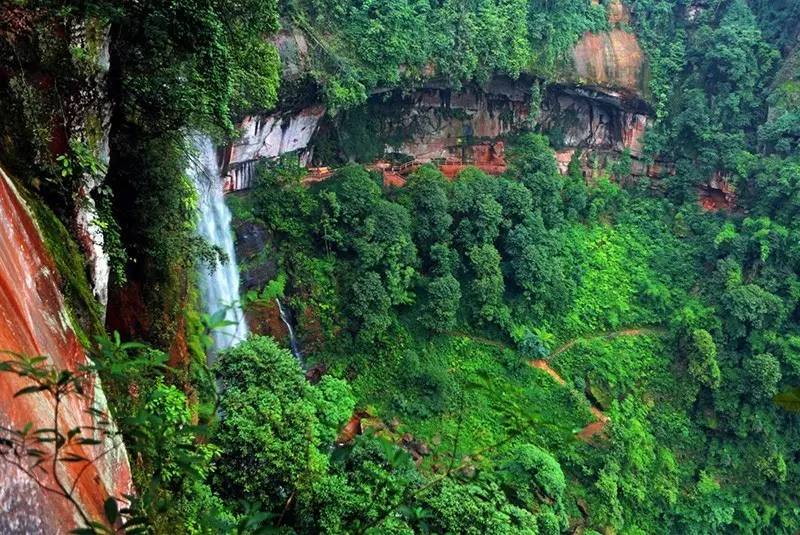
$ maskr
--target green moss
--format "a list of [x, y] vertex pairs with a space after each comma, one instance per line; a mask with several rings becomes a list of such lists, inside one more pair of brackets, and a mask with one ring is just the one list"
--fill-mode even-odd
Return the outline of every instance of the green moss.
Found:
[[105, 332], [102, 317], [102, 309], [93, 294], [87, 273], [85, 260], [79, 248], [64, 225], [58, 218], [43, 202], [30, 192], [18, 186], [19, 189], [32, 212], [43, 238], [45, 245], [52, 256], [62, 281], [61, 290], [65, 298], [66, 307], [76, 333], [84, 346], [88, 345], [91, 337]]
[[99, 153], [105, 134], [102, 123], [101, 117], [96, 112], [91, 112], [87, 114], [85, 125], [85, 133], [88, 147], [95, 156]]
[[110, 23], [107, 20], [100, 18], [93, 17], [86, 20], [86, 44], [89, 57], [93, 63], [98, 64], [106, 37], [106, 29]]

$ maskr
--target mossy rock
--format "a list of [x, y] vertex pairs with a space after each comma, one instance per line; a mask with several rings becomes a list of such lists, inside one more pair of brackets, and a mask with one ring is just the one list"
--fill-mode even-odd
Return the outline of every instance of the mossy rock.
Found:
[[589, 399], [595, 404], [596, 404], [603, 410], [608, 410], [613, 400], [613, 396], [606, 385], [597, 380], [590, 377], [587, 381], [586, 394]]
[[32, 193], [24, 188], [16, 180], [16, 186], [23, 196], [35, 219], [46, 246], [54, 261], [62, 282], [61, 287], [67, 309], [77, 335], [84, 346], [88, 346], [91, 337], [105, 333], [102, 307], [94, 297], [87, 273], [86, 261], [79, 248], [67, 229], [51, 209]]

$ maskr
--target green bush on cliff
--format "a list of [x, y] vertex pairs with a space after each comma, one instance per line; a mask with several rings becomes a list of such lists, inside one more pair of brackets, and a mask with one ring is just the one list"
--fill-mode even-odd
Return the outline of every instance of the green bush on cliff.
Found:
[[447, 79], [454, 88], [470, 81], [485, 83], [493, 74], [505, 74], [517, 79], [522, 73], [552, 76], [570, 48], [584, 32], [607, 28], [605, 8], [586, 0], [572, 1], [480, 0], [466, 3], [450, 0], [440, 2], [399, 0], [391, 2], [366, 3], [353, 1], [313, 0], [308, 2], [288, 2], [284, 9], [296, 25], [307, 34], [313, 51], [314, 77], [322, 87], [327, 103], [335, 110], [357, 106], [374, 90], [401, 85], [411, 85], [427, 78], [438, 77]]

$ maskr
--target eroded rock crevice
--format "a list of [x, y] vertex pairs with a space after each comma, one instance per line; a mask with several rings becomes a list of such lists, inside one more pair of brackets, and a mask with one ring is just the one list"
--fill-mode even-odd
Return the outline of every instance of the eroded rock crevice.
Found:
[[[560, 170], [564, 172], [576, 151], [581, 151], [581, 164], [587, 177], [610, 168], [625, 153], [631, 157], [631, 175], [661, 177], [672, 167], [665, 162], [647, 163], [644, 153], [644, 133], [652, 125], [650, 105], [637, 92], [568, 84], [553, 84], [540, 90], [539, 82], [530, 78], [512, 79], [498, 76], [484, 86], [471, 85], [457, 91], [435, 83], [409, 92], [399, 91], [372, 97], [362, 113], [370, 119], [366, 125], [349, 117], [330, 120], [309, 143], [313, 146], [326, 136], [335, 143], [343, 139], [355, 139], [349, 147], [341, 147], [340, 160], [355, 159], [364, 163], [370, 159], [399, 158], [421, 163], [435, 162], [448, 169], [454, 165], [476, 165], [490, 173], [503, 171], [506, 164], [502, 147], [515, 133], [532, 130], [547, 134], [556, 149]], [[316, 153], [312, 160], [315, 165], [331, 165], [324, 154]], [[369, 132], [361, 146], [353, 146], [359, 129]]]

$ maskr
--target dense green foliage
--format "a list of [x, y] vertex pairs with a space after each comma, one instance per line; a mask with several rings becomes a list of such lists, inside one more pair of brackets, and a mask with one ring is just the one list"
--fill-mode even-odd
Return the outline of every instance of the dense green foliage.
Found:
[[[342, 167], [334, 178], [308, 189], [301, 185], [302, 170], [287, 162], [262, 169], [245, 215], [271, 232], [285, 292], [314, 361], [325, 363], [333, 376], [348, 377], [357, 408], [382, 438], [400, 445], [419, 460], [412, 483], [397, 474], [407, 491], [375, 500], [395, 513], [368, 517], [381, 532], [558, 533], [573, 527], [622, 533], [794, 532], [800, 524], [791, 496], [798, 476], [795, 417], [774, 405], [773, 396], [800, 381], [796, 363], [797, 271], [797, 135], [796, 65], [791, 58], [779, 69], [777, 48], [788, 49], [783, 35], [765, 28], [787, 5], [752, 7], [738, 0], [714, 2], [688, 17], [681, 3], [640, 0], [632, 2], [635, 25], [651, 64], [650, 91], [657, 122], [648, 135], [648, 154], [677, 163], [675, 175], [665, 178], [666, 198], [630, 179], [624, 189], [601, 176], [587, 186], [576, 159], [561, 177], [545, 137], [524, 135], [514, 142], [508, 172], [498, 179], [469, 168], [450, 183], [433, 167], [420, 167], [402, 189], [382, 188], [380, 176], [356, 166]], [[402, 16], [385, 20], [362, 14], [374, 6], [343, 6], [307, 19], [306, 24], [342, 17], [324, 52], [342, 66], [317, 73], [328, 88], [358, 80], [365, 88], [413, 80], [437, 39], [406, 44], [404, 32], [381, 33], [414, 21], [413, 7], [392, 3]], [[704, 213], [696, 203], [696, 188], [715, 174], [732, 185], [745, 212]], [[347, 144], [378, 151], [380, 143], [369, 137], [367, 108], [346, 114], [340, 139], [346, 154], [367, 157]], [[358, 532], [359, 524], [323, 524], [340, 507], [335, 500], [319, 503], [319, 520], [292, 523], [300, 531]], [[350, 105], [364, 98], [355, 93], [328, 95], [335, 105]], [[616, 178], [630, 173], [629, 157], [611, 170]], [[449, 66], [461, 79], [482, 75]], [[506, 64], [488, 62], [492, 69], [513, 73]], [[456, 50], [458, 60], [468, 57], [469, 46]], [[533, 63], [544, 73], [549, 63], [539, 58]], [[573, 11], [554, 10], [574, 23]], [[539, 28], [547, 28], [547, 13], [540, 14]], [[435, 34], [436, 24], [418, 23]]]
[[466, 81], [486, 82], [493, 74], [504, 73], [516, 79], [521, 73], [552, 76], [582, 32], [601, 29], [607, 26], [605, 8], [587, 1], [551, 0], [529, 0], [411, 1], [373, 2], [328, 0], [294, 1], [286, 2], [285, 11], [292, 21], [307, 33], [314, 51], [313, 75], [322, 88], [327, 102], [334, 108], [346, 108], [363, 103], [370, 92], [378, 88], [402, 84], [409, 85], [434, 76], [446, 79], [455, 87]]
[[[422, 167], [401, 190], [381, 190], [379, 178], [358, 167], [344, 167], [335, 177], [309, 191], [293, 181], [277, 184], [272, 177], [292, 175], [281, 167], [262, 170], [251, 213], [257, 218], [283, 207], [279, 218], [263, 219], [276, 238], [280, 263], [288, 276], [287, 289], [303, 318], [317, 316], [329, 342], [317, 357], [345, 375], [358, 374], [352, 383], [357, 401], [383, 421], [398, 420], [401, 430], [432, 446], [432, 456], [423, 458], [419, 476], [437, 482], [430, 495], [414, 496], [413, 504], [432, 515], [426, 524], [436, 531], [558, 532], [577, 516], [576, 499], [589, 510], [588, 525], [598, 530], [610, 526], [622, 532], [703, 532], [707, 529], [788, 530], [799, 522], [792, 508], [783, 506], [791, 494], [793, 417], [775, 408], [770, 399], [791, 379], [795, 268], [791, 232], [773, 210], [773, 220], [756, 208], [746, 217], [703, 214], [694, 204], [674, 205], [639, 188], [624, 190], [602, 178], [588, 188], [580, 176], [559, 177], [545, 137], [524, 136], [516, 142], [508, 175], [496, 179], [471, 168], [449, 183], [433, 167]], [[583, 443], [569, 436], [591, 421], [589, 405], [606, 412], [611, 422], [603, 433]], [[525, 365], [525, 359], [547, 357], [567, 385]], [[507, 411], [534, 419], [524, 429]], [[460, 477], [439, 479], [454, 464]], [[294, 203], [282, 204], [286, 194], [296, 196]]]
[[[796, 212], [796, 67], [777, 67], [779, 37], [760, 30], [781, 6], [752, 9], [742, 1], [718, 2], [687, 17], [681, 4], [642, 0], [633, 3], [635, 22], [652, 65], [651, 90], [658, 120], [647, 144], [651, 155], [677, 162], [676, 174], [664, 180], [669, 201], [631, 182], [625, 190], [601, 177], [588, 187], [574, 162], [566, 177], [559, 176], [545, 138], [525, 135], [515, 142], [508, 174], [498, 179], [469, 169], [449, 183], [433, 167], [417, 170], [402, 190], [380, 189], [380, 179], [357, 167], [345, 167], [330, 181], [306, 191], [295, 182], [275, 191], [275, 170], [263, 169], [251, 212], [273, 232], [290, 296], [308, 340], [321, 336], [329, 342], [314, 356], [351, 381], [358, 404], [386, 423], [391, 421], [434, 450], [420, 462], [420, 476], [437, 482], [435, 491], [413, 502], [432, 518], [424, 524], [435, 531], [558, 532], [583, 515], [585, 527], [622, 533], [793, 532], [800, 521], [790, 499], [796, 479], [795, 419], [772, 404], [772, 396], [797, 381], [794, 334], [797, 302]], [[746, 213], [708, 214], [697, 209], [695, 188], [716, 174], [732, 184]], [[599, 417], [588, 412], [589, 405], [610, 419], [599, 435], [586, 426], [579, 441], [567, 437]], [[567, 382], [564, 386], [524, 363], [542, 357]], [[535, 425], [505, 427], [504, 407], [533, 418]], [[287, 191], [296, 197], [277, 220], [261, 215], [280, 205]], [[630, 165], [613, 169], [616, 177], [629, 173]]]
[[[370, 108], [360, 106], [376, 89], [412, 87], [428, 77], [440, 78], [453, 88], [499, 74], [555, 80], [582, 32], [607, 28], [606, 2], [559, 0], [226, 1], [61, 2], [29, 0], [14, 3], [41, 18], [0, 17], [0, 105], [4, 109], [2, 158], [68, 218], [82, 179], [101, 177], [96, 117], [79, 133], [57, 90], [76, 95], [99, 75], [97, 30], [109, 24], [111, 67], [107, 79], [112, 108], [108, 186], [95, 194], [118, 285], [126, 283], [134, 334], [162, 349], [101, 338], [94, 355], [131, 458], [143, 512], [155, 533], [248, 533], [274, 529], [288, 533], [621, 533], [796, 533], [800, 528], [795, 489], [800, 482], [800, 433], [795, 416], [772, 402], [777, 394], [800, 384], [800, 196], [800, 99], [795, 2], [631, 0], [632, 24], [649, 59], [647, 98], [655, 111], [645, 157], [675, 163], [675, 171], [654, 187], [632, 177], [629, 151], [611, 169], [585, 178], [577, 155], [561, 176], [546, 136], [524, 133], [510, 141], [508, 172], [496, 178], [470, 167], [450, 181], [433, 165], [417, 168], [403, 188], [385, 187], [381, 175], [351, 162], [322, 183], [302, 184], [306, 172], [293, 158], [259, 164], [251, 194], [231, 201], [238, 219], [266, 230], [271, 243], [250, 262], [269, 264], [276, 276], [247, 297], [268, 311], [277, 296], [292, 310], [310, 373], [273, 339], [257, 335], [223, 354], [211, 372], [202, 362], [216, 319], [198, 315], [191, 275], [199, 259], [216, 253], [195, 236], [196, 194], [186, 175], [193, 132], [231, 138], [237, 116], [270, 109], [277, 101], [279, 58], [268, 38], [282, 21], [303, 31], [311, 49], [309, 74], [333, 112], [347, 108], [337, 133], [345, 159], [370, 160], [385, 149], [383, 140], [372, 137]], [[50, 211], [37, 207], [37, 215], [66, 284], [73, 311], [91, 333], [102, 329], [76, 249]], [[713, 178], [735, 189], [737, 204], [715, 213], [702, 210], [696, 193]], [[70, 46], [52, 36], [70, 34], [79, 22], [89, 24], [88, 46]], [[164, 353], [182, 335], [189, 357]]]
[[[756, 159], [754, 151], [759, 134], [758, 127], [766, 119], [768, 102], [784, 102], [792, 92], [791, 83], [770, 85], [778, 65], [779, 51], [762, 35], [762, 28], [770, 33], [775, 29], [767, 21], [791, 7], [779, 5], [762, 6], [754, 12], [746, 1], [715, 0], [687, 17], [685, 5], [665, 0], [636, 0], [630, 3], [637, 14], [636, 23], [651, 64], [650, 88], [657, 112], [658, 125], [649, 135], [650, 148], [654, 153], [676, 162], [680, 170], [673, 194], [680, 195], [685, 185], [703, 183], [714, 171], [746, 180]], [[762, 142], [784, 151], [791, 147], [796, 120], [791, 111], [782, 109], [762, 127]], [[791, 78], [797, 77], [795, 72], [786, 74]]]

